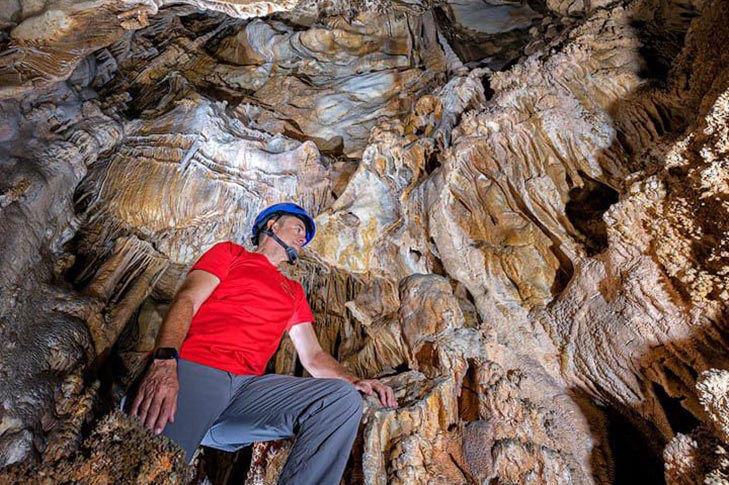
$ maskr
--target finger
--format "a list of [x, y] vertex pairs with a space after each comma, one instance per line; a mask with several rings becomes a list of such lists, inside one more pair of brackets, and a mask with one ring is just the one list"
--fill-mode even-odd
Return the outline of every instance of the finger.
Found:
[[384, 406], [388, 406], [387, 399], [387, 395], [384, 386], [377, 386], [376, 389], [378, 395], [381, 403]]
[[133, 401], [132, 406], [130, 412], [131, 415], [138, 415], [139, 408], [144, 396], [144, 392], [140, 389], [137, 393]]
[[146, 418], [144, 422], [146, 428], [153, 429], [160, 412], [161, 404], [159, 401], [159, 398], [155, 398], [148, 410]]
[[174, 423], [174, 420], [177, 409], [177, 401], [176, 396], [173, 402], [172, 410], [170, 415], [169, 420], [170, 423]]
[[397, 400], [396, 400], [394, 391], [392, 388], [388, 386], [387, 388], [388, 400], [390, 406], [393, 407], [398, 407], [398, 405]]
[[383, 392], [387, 407], [388, 406], [393, 407], [393, 396], [391, 388], [388, 387], [390, 386], [383, 385]]
[[160, 411], [156, 421], [154, 424], [154, 431], [156, 434], [160, 434], [166, 425], [170, 416], [171, 412], [171, 406], [169, 398], [165, 398], [161, 404]]
[[138, 414], [137, 415], [143, 424], [147, 418], [148, 411], [152, 403], [153, 396], [149, 394], [145, 394], [139, 406]]

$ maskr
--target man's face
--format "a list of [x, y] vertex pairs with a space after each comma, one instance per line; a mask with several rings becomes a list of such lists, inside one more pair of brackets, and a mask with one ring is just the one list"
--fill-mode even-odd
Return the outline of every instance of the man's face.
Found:
[[299, 253], [306, 240], [306, 228], [304, 222], [298, 218], [293, 216], [283, 216], [273, 225], [272, 229], [276, 235], [289, 245], [294, 247]]

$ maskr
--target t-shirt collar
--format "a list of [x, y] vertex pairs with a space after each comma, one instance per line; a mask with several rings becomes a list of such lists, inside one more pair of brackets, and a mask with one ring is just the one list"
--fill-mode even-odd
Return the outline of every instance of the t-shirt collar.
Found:
[[279, 272], [280, 272], [280, 269], [270, 261], [268, 257], [265, 255], [256, 251], [249, 251], [249, 253], [254, 255], [262, 259], [272, 268]]

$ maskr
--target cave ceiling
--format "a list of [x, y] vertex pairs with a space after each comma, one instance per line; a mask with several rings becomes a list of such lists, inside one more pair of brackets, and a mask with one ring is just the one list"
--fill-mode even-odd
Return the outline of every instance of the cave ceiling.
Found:
[[[291, 443], [258, 443], [246, 454], [205, 453], [193, 469], [185, 465], [174, 446], [147, 433], [132, 419], [114, 411], [126, 387], [138, 375], [167, 308], [187, 269], [202, 252], [221, 239], [245, 244], [255, 215], [269, 204], [292, 199], [316, 216], [318, 232], [300, 263], [287, 271], [305, 287], [323, 347], [359, 376], [381, 378], [395, 389], [400, 409], [380, 409], [370, 397], [343, 483], [404, 484], [729, 483], [725, 452], [729, 442], [729, 56], [729, 2], [719, 0], [455, 0], [449, 1], [11, 0], [0, 4], [0, 468], [0, 479], [13, 482], [148, 483], [275, 483]], [[302, 375], [291, 341], [285, 338], [269, 370]]]

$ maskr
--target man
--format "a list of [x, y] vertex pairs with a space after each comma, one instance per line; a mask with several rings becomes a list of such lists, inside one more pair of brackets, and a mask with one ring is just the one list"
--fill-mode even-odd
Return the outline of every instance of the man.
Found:
[[[376, 392], [383, 406], [397, 406], [392, 389], [376, 380], [361, 380], [349, 372], [321, 348], [313, 328], [313, 318], [301, 284], [285, 277], [278, 269], [284, 262], [295, 263], [301, 248], [310, 242], [315, 233], [314, 220], [300, 207], [289, 202], [268, 207], [256, 219], [251, 235], [256, 251], [251, 252], [231, 242], [218, 243], [196, 262], [176, 295], [162, 324], [151, 364], [142, 380], [130, 412], [139, 416], [146, 426], [173, 439], [183, 448], [189, 461], [200, 443], [219, 449], [233, 451], [253, 442], [292, 437], [296, 437], [278, 482], [287, 484], [338, 484], [341, 478], [361, 419], [362, 403], [358, 391], [369, 394]], [[284, 331], [288, 332], [304, 367], [314, 378], [263, 374], [267, 363], [276, 350]]]

